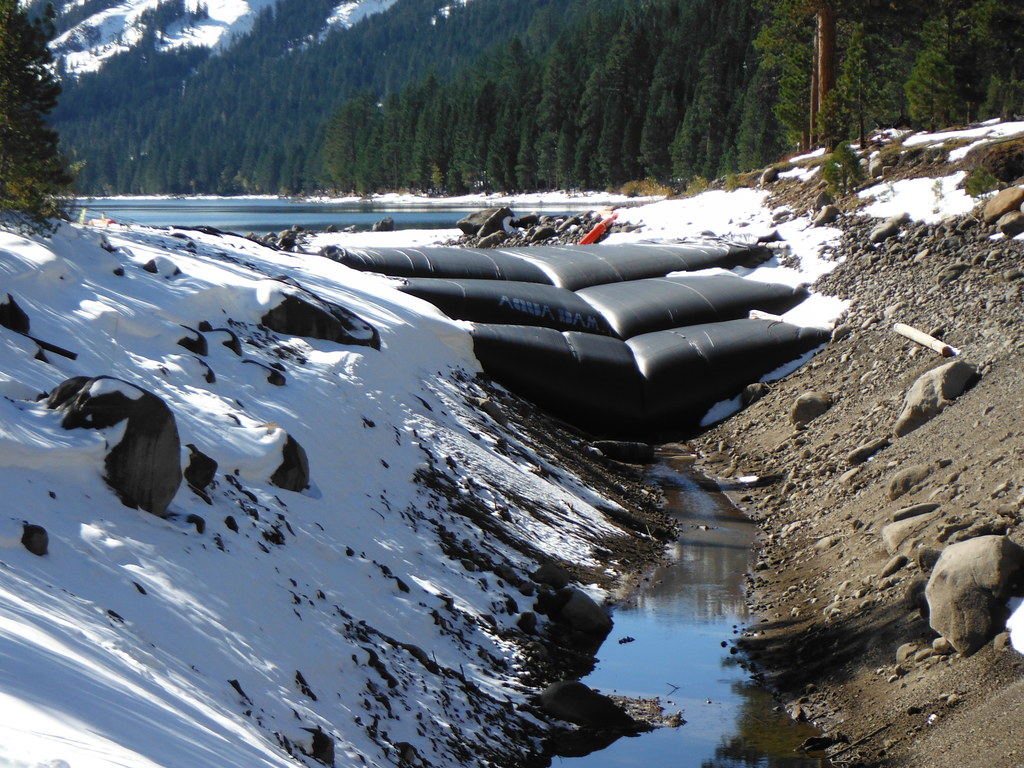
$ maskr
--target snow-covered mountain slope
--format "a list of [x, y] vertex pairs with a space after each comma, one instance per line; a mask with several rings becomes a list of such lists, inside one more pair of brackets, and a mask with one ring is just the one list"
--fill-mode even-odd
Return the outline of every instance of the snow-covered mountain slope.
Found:
[[[526, 576], [548, 557], [598, 567], [594, 548], [602, 538], [623, 534], [610, 520], [623, 509], [557, 465], [526, 435], [498, 424], [482, 408], [467, 330], [375, 276], [360, 274], [320, 257], [272, 251], [239, 237], [194, 232], [63, 225], [51, 240], [0, 232], [0, 303], [5, 326], [18, 326], [19, 306], [30, 327], [0, 327], [0, 593], [0, 764], [19, 766], [271, 766], [318, 765], [506, 765], [533, 742], [539, 722], [521, 708], [532, 691], [519, 682], [527, 636], [516, 624], [532, 607]], [[197, 491], [182, 482], [164, 518], [125, 506], [104, 480], [104, 458], [125, 427], [63, 429], [61, 413], [39, 398], [72, 376], [113, 376], [161, 397], [176, 418], [182, 468], [189, 467], [193, 448], [218, 462], [213, 482]], [[355, 313], [379, 331], [380, 349], [276, 332], [263, 323], [269, 311], [302, 290]], [[274, 484], [290, 438], [304, 449], [309, 465], [309, 486], [297, 493]], [[48, 553], [39, 557], [21, 546], [27, 523], [47, 530]]]
[[[88, 14], [65, 29], [52, 41], [51, 48], [68, 72], [81, 73], [99, 70], [108, 58], [139, 45], [149, 33], [154, 36], [157, 50], [169, 50], [186, 46], [205, 47], [217, 50], [230, 46], [238, 37], [250, 31], [257, 14], [276, 5], [279, 0], [110, 0], [88, 3]], [[332, 27], [349, 27], [368, 16], [386, 11], [396, 0], [351, 0], [339, 4], [322, 20], [319, 28], [308, 30], [309, 39], [313, 40]], [[64, 0], [54, 4], [60, 14], [80, 16], [84, 4], [75, 0]]]

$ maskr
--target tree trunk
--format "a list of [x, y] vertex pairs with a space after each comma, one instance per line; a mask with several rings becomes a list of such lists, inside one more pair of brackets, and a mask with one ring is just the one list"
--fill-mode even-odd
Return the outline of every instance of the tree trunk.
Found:
[[817, 115], [820, 107], [819, 98], [820, 48], [820, 35], [815, 34], [813, 44], [809, 114], [807, 137], [805, 144], [804, 151], [809, 151], [817, 142]]
[[[812, 100], [812, 108], [815, 119], [818, 111], [825, 105], [828, 94], [834, 89], [836, 81], [836, 15], [832, 2], [826, 0], [817, 6], [816, 19], [815, 52], [815, 69], [812, 81], [817, 92]], [[817, 137], [818, 133], [816, 126], [812, 131]], [[815, 99], [817, 104], [813, 106]]]

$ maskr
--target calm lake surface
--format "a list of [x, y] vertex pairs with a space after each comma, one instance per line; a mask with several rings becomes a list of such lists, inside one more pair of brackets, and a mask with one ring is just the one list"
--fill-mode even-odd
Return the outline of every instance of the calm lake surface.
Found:
[[[387, 216], [395, 220], [395, 229], [441, 229], [454, 228], [457, 221], [469, 213], [494, 205], [483, 200], [478, 205], [452, 205], [428, 203], [412, 206], [392, 206], [373, 201], [315, 202], [289, 199], [229, 198], [205, 199], [184, 198], [156, 199], [109, 198], [84, 198], [77, 201], [76, 217], [85, 209], [87, 218], [107, 217], [124, 224], [136, 224], [159, 227], [172, 226], [190, 227], [208, 226], [241, 234], [277, 232], [298, 224], [306, 229], [322, 231], [331, 225], [341, 229], [353, 226], [360, 230], [369, 230], [374, 223]], [[600, 202], [593, 204], [524, 205], [522, 209], [512, 208], [517, 214], [538, 211], [550, 214], [586, 211], [601, 206]]]
[[756, 526], [722, 494], [706, 490], [695, 480], [689, 459], [664, 455], [647, 476], [662, 489], [668, 510], [680, 523], [680, 535], [672, 549], [670, 561], [651, 576], [650, 585], [632, 604], [614, 610], [614, 628], [597, 654], [601, 661], [584, 682], [604, 693], [647, 698], [659, 697], [667, 715], [681, 710], [686, 723], [678, 728], [663, 728], [631, 738], [622, 738], [603, 750], [581, 758], [554, 758], [557, 768], [616, 768], [620, 767], [697, 768], [818, 768], [828, 763], [795, 750], [805, 739], [819, 734], [808, 724], [796, 724], [786, 713], [773, 711], [775, 704], [768, 692], [754, 682], [722, 641], [731, 647], [740, 630], [752, 620], [744, 600], [744, 576], [749, 566]]

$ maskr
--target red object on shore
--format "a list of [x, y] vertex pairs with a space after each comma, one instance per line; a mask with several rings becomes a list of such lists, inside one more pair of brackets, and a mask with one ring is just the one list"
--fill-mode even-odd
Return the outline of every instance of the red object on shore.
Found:
[[617, 212], [612, 212], [593, 227], [579, 242], [580, 245], [589, 245], [597, 242], [605, 233], [610, 226], [617, 218]]

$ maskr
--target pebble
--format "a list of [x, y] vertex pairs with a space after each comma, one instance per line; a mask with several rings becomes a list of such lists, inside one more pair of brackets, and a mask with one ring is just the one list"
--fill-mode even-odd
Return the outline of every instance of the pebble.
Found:
[[905, 555], [897, 554], [890, 559], [883, 568], [879, 575], [882, 579], [891, 576], [904, 567], [907, 563], [908, 559]]

